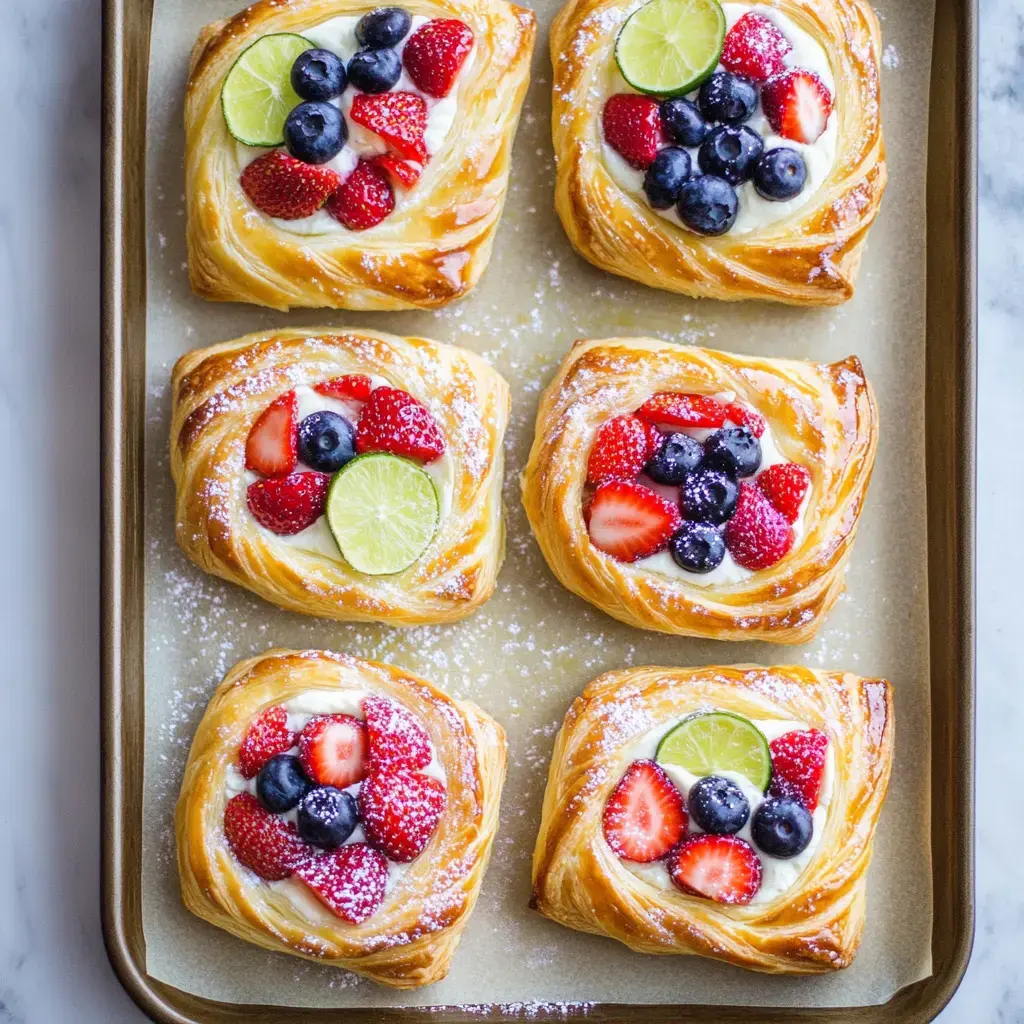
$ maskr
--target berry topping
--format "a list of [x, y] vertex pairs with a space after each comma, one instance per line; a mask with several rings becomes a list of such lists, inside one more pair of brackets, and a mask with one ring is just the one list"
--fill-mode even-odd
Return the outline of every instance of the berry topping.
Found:
[[810, 474], [804, 467], [794, 463], [780, 463], [768, 467], [757, 478], [758, 485], [774, 507], [791, 523], [798, 518], [801, 505], [810, 485]]
[[299, 756], [306, 773], [317, 783], [342, 789], [362, 780], [366, 772], [367, 736], [364, 721], [346, 714], [315, 715], [306, 725], [299, 739]]
[[602, 823], [604, 836], [610, 847], [619, 857], [636, 862], [652, 862], [666, 855], [686, 832], [688, 817], [682, 796], [664, 770], [651, 760], [641, 759], [631, 764], [611, 795], [603, 813]]
[[748, 904], [759, 891], [762, 877], [762, 866], [757, 854], [747, 842], [733, 835], [693, 834], [684, 839], [671, 853], [667, 865], [674, 884], [684, 892], [725, 904]]
[[709, 467], [721, 469], [732, 476], [745, 477], [753, 475], [760, 468], [762, 457], [760, 442], [747, 427], [725, 427], [709, 435], [704, 444], [704, 464]]
[[365, 844], [355, 843], [339, 849], [330, 854], [309, 859], [294, 872], [332, 912], [351, 924], [359, 924], [371, 917], [384, 901], [389, 866], [385, 858]]
[[312, 845], [326, 849], [334, 849], [345, 843], [353, 833], [358, 823], [358, 811], [355, 798], [350, 794], [332, 786], [321, 786], [306, 793], [298, 805], [297, 827], [300, 837]]
[[746, 181], [752, 176], [756, 162], [763, 152], [763, 139], [747, 126], [722, 125], [715, 128], [707, 135], [698, 152], [698, 162], [704, 174], [715, 176], [734, 186]]
[[403, 56], [407, 73], [417, 87], [430, 96], [441, 98], [448, 95], [473, 45], [473, 34], [470, 28], [461, 21], [452, 19], [435, 19], [420, 26], [410, 38], [403, 52]]
[[301, 472], [282, 477], [254, 481], [247, 489], [247, 504], [250, 512], [261, 526], [278, 535], [294, 535], [311, 526], [323, 514], [330, 478], [327, 474], [316, 472]]
[[436, 778], [421, 773], [402, 770], [382, 770], [372, 772], [364, 782], [359, 794], [359, 808], [368, 841], [393, 861], [410, 862], [423, 851], [435, 830], [446, 805], [446, 791], [443, 783]]
[[321, 208], [339, 185], [339, 175], [332, 169], [306, 163], [280, 150], [274, 150], [257, 158], [247, 165], [240, 177], [241, 187], [253, 205], [268, 216], [289, 220], [299, 219], [310, 216]]
[[327, 212], [350, 230], [356, 231], [368, 229], [383, 221], [394, 209], [395, 199], [387, 174], [373, 162], [361, 159], [356, 167], [329, 199], [326, 205]]
[[653, 162], [663, 141], [663, 136], [658, 103], [650, 98], [633, 94], [616, 94], [607, 100], [602, 113], [602, 127], [606, 142], [634, 168], [644, 170]]
[[793, 48], [776, 25], [765, 15], [755, 12], [749, 12], [741, 17], [726, 35], [720, 61], [727, 70], [760, 83], [785, 69], [785, 57]]
[[365, 375], [355, 374], [334, 378], [314, 385], [314, 390], [321, 395], [346, 400], [366, 401], [373, 388], [371, 377]]
[[688, 474], [699, 468], [704, 456], [704, 449], [701, 443], [688, 435], [680, 433], [670, 434], [658, 452], [651, 457], [643, 471], [655, 481], [662, 484], [678, 485], [682, 483]]
[[705, 174], [691, 179], [684, 184], [676, 210], [683, 224], [696, 233], [709, 236], [716, 236], [727, 232], [736, 220], [739, 208], [738, 198], [732, 185], [723, 178]]
[[227, 802], [224, 814], [224, 830], [227, 843], [238, 860], [265, 880], [274, 881], [289, 877], [296, 868], [310, 853], [292, 824], [262, 808], [257, 799], [248, 793], [240, 793]]
[[721, 470], [710, 468], [701, 468], [687, 476], [682, 485], [680, 493], [680, 507], [685, 518], [715, 524], [720, 524], [730, 519], [736, 510], [739, 496], [739, 486], [733, 477]]
[[702, 574], [713, 571], [723, 561], [726, 549], [724, 540], [719, 529], [710, 523], [685, 520], [669, 542], [669, 552], [676, 564], [685, 571]]
[[341, 151], [348, 137], [348, 129], [341, 111], [331, 103], [323, 101], [311, 101], [297, 105], [286, 118], [284, 129], [286, 147], [292, 156], [309, 164], [325, 164]]
[[644, 177], [643, 188], [649, 203], [655, 209], [668, 209], [677, 202], [683, 185], [691, 175], [691, 157], [685, 149], [670, 146], [660, 150], [653, 161], [648, 167]]
[[388, 173], [395, 183], [405, 188], [411, 188], [419, 179], [422, 173], [422, 163], [417, 161], [403, 159], [392, 154], [382, 154], [374, 158], [374, 162]]
[[239, 768], [242, 775], [248, 779], [254, 778], [271, 758], [288, 750], [296, 743], [295, 736], [288, 728], [286, 710], [280, 706], [273, 706], [260, 713], [249, 726], [239, 750]]
[[791, 731], [770, 742], [773, 774], [770, 792], [772, 796], [787, 797], [797, 800], [812, 813], [817, 807], [824, 773], [828, 740], [827, 736], [817, 729]]
[[709, 128], [698, 108], [693, 102], [680, 97], [664, 100], [660, 106], [660, 115], [663, 129], [669, 140], [686, 147], [695, 148], [701, 144]]
[[357, 426], [356, 443], [358, 452], [385, 452], [426, 462], [434, 461], [445, 453], [445, 442], [435, 419], [426, 406], [405, 391], [387, 387], [378, 387], [371, 394], [361, 412]]
[[756, 483], [742, 482], [740, 486], [740, 492], [734, 515], [727, 525], [725, 533], [726, 546], [738, 564], [750, 570], [765, 569], [775, 564], [788, 553], [794, 543], [794, 534], [789, 522], [771, 503]]
[[660, 452], [666, 440], [666, 435], [661, 432], [654, 424], [642, 421], [645, 431], [647, 439], [647, 445], [646, 456], [647, 460], [651, 459]]
[[813, 821], [810, 812], [795, 799], [768, 797], [754, 812], [751, 823], [751, 835], [755, 844], [768, 855], [783, 859], [794, 857], [807, 848], [813, 835]]
[[295, 467], [297, 459], [297, 398], [291, 391], [277, 398], [258, 418], [249, 432], [246, 443], [246, 469], [268, 476], [273, 476], [290, 473]]
[[754, 409], [739, 403], [731, 403], [726, 406], [726, 419], [734, 424], [747, 427], [756, 438], [761, 438], [767, 426], [766, 421], [762, 415]]
[[793, 198], [801, 192], [806, 181], [806, 168], [802, 157], [795, 150], [785, 147], [778, 147], [763, 153], [755, 165], [752, 179], [756, 190], [761, 197], [771, 201], [783, 201]]
[[290, 72], [291, 84], [296, 93], [304, 100], [319, 101], [327, 100], [337, 97], [346, 89], [347, 77], [344, 64], [338, 56], [329, 50], [321, 49], [309, 49], [300, 54], [293, 64]]
[[372, 696], [361, 702], [368, 735], [368, 754], [370, 770], [387, 769], [407, 769], [414, 770], [426, 767], [433, 759], [428, 734], [412, 713], [396, 701], [384, 697]]
[[655, 394], [638, 409], [636, 415], [645, 421], [653, 423], [668, 431], [675, 427], [719, 427], [725, 423], [725, 406], [714, 399], [704, 395], [667, 392], [661, 392]]
[[264, 764], [256, 778], [256, 792], [257, 798], [263, 807], [273, 813], [284, 813], [294, 808], [313, 785], [303, 770], [298, 758], [289, 754], [278, 754]]
[[598, 485], [614, 479], [634, 480], [646, 462], [650, 442], [644, 422], [631, 414], [625, 414], [606, 421], [598, 430], [588, 461], [587, 483]]
[[806, 144], [813, 144], [825, 130], [832, 107], [832, 95], [817, 74], [797, 67], [774, 76], [763, 84], [761, 94], [761, 104], [766, 117], [774, 130], [783, 137]]
[[687, 799], [688, 811], [695, 824], [704, 832], [715, 834], [734, 834], [740, 831], [749, 819], [750, 813], [749, 803], [742, 790], [734, 781], [718, 776], [708, 776], [698, 780], [690, 789]]
[[425, 132], [427, 123], [427, 105], [421, 96], [407, 92], [389, 92], [381, 95], [359, 95], [354, 98], [349, 115], [354, 122], [368, 129], [386, 141], [399, 155], [422, 163], [426, 158]]
[[299, 426], [298, 454], [303, 463], [320, 472], [333, 473], [355, 457], [355, 432], [351, 423], [341, 415], [329, 410], [322, 410], [311, 414], [303, 419]]
[[354, 87], [364, 93], [375, 94], [385, 93], [395, 86], [401, 77], [402, 61], [394, 48], [360, 49], [350, 60], [347, 69], [349, 81]]
[[378, 49], [396, 46], [410, 31], [412, 20], [410, 13], [402, 7], [378, 7], [359, 19], [356, 25], [355, 32], [356, 38], [361, 47], [372, 49]]
[[698, 96], [699, 109], [707, 122], [719, 122], [724, 125], [738, 125], [750, 118], [758, 103], [758, 88], [747, 78], [724, 71], [715, 73], [701, 86]]
[[653, 554], [665, 547], [673, 533], [679, 528], [681, 520], [677, 507], [654, 492], [636, 483], [622, 480], [615, 480], [600, 485], [594, 495], [589, 510], [589, 535], [592, 543], [601, 551], [625, 562], [632, 562]]

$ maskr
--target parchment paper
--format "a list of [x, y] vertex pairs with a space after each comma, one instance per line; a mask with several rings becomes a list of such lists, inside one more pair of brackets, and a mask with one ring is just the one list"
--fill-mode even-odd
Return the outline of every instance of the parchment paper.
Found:
[[[151, 50], [148, 143], [148, 382], [146, 439], [147, 623], [143, 912], [148, 973], [185, 990], [223, 1001], [331, 1007], [503, 1003], [524, 1011], [581, 1009], [597, 1001], [834, 1006], [879, 1002], [930, 972], [929, 727], [923, 441], [925, 157], [932, 6], [924, 0], [886, 0], [881, 12], [886, 45], [882, 92], [891, 184], [872, 232], [855, 300], [841, 308], [819, 311], [681, 299], [600, 272], [573, 254], [553, 211], [547, 30], [559, 0], [538, 0], [540, 28], [533, 80], [516, 142], [509, 196], [489, 269], [472, 297], [437, 313], [367, 314], [307, 311], [284, 315], [244, 305], [205, 303], [190, 294], [185, 271], [182, 98], [189, 49], [201, 24], [235, 11], [239, 0], [157, 0]], [[568, 705], [589, 679], [606, 670], [634, 664], [697, 665], [734, 662], [801, 663], [885, 676], [896, 684], [896, 765], [870, 868], [867, 928], [855, 965], [831, 978], [770, 978], [698, 958], [639, 956], [615, 942], [567, 930], [527, 910], [531, 857], [553, 738]], [[564, 590], [545, 567], [520, 508], [518, 478], [528, 451], [539, 392], [575, 338], [645, 334], [740, 352], [832, 360], [857, 353], [879, 396], [882, 430], [875, 472], [849, 569], [847, 591], [815, 642], [798, 648], [671, 638], [621, 626]], [[479, 613], [459, 625], [409, 630], [328, 623], [277, 610], [246, 592], [204, 574], [185, 560], [173, 541], [173, 492], [167, 461], [170, 368], [182, 352], [259, 329], [293, 324], [364, 325], [456, 343], [484, 354], [511, 383], [513, 398], [505, 492], [509, 544], [496, 595]], [[190, 740], [214, 685], [234, 662], [273, 645], [332, 648], [398, 664], [489, 710], [509, 732], [510, 760], [498, 836], [480, 900], [447, 980], [417, 992], [398, 994], [343, 971], [261, 951], [187, 914], [180, 902], [174, 855], [173, 809]]]

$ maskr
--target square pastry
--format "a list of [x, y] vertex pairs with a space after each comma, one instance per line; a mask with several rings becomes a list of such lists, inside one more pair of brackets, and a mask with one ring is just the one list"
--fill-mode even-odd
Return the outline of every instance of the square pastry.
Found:
[[485, 269], [506, 193], [512, 144], [527, 84], [536, 28], [533, 13], [500, 0], [464, 0], [380, 9], [350, 0], [260, 0], [231, 19], [206, 25], [194, 46], [186, 94], [186, 187], [189, 270], [193, 291], [207, 299], [251, 302], [276, 308], [313, 307], [378, 310], [438, 307], [469, 292]]

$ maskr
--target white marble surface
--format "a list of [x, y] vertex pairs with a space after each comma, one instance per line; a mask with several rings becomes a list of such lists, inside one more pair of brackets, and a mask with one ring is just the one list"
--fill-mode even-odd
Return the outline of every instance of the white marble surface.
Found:
[[[106, 961], [99, 928], [98, 747], [98, 288], [100, 128], [100, 0], [4, 0], [0, 5], [0, 113], [5, 124], [5, 157], [0, 164], [0, 434], [7, 439], [0, 535], [8, 538], [0, 596], [0, 620], [8, 640], [0, 686], [0, 723], [5, 740], [0, 805], [0, 1024], [117, 1024], [144, 1020], [121, 990]], [[1024, 841], [1019, 758], [1024, 726], [1024, 679], [1016, 646], [1020, 627], [1019, 581], [1024, 575], [1024, 544], [1018, 541], [1024, 486], [1016, 463], [1024, 366], [1024, 288], [1024, 0], [982, 0], [978, 553], [978, 915], [974, 955], [965, 982], [940, 1019], [944, 1022], [1024, 1022], [1024, 897], [1019, 853]]]

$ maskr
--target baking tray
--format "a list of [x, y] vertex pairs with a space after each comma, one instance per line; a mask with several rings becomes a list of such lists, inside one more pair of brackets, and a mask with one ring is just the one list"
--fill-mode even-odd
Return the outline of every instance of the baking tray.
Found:
[[973, 600], [975, 311], [975, 228], [976, 6], [960, 0], [937, 0], [933, 42], [927, 174], [926, 435], [928, 610], [932, 728], [931, 807], [933, 924], [931, 976], [903, 989], [883, 1005], [838, 1009], [592, 1004], [571, 1011], [552, 1005], [330, 1010], [227, 1004], [196, 997], [146, 975], [142, 922], [141, 871], [144, 658], [143, 461], [145, 406], [146, 285], [145, 155], [151, 0], [106, 0], [104, 11], [103, 361], [103, 894], [104, 935], [112, 964], [129, 994], [155, 1021], [182, 1022], [396, 1021], [548, 1019], [579, 1013], [596, 1020], [652, 1021], [931, 1020], [949, 999], [967, 967], [973, 929], [973, 740], [974, 704]]

